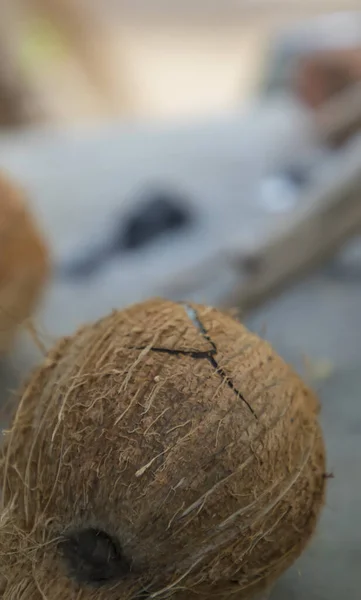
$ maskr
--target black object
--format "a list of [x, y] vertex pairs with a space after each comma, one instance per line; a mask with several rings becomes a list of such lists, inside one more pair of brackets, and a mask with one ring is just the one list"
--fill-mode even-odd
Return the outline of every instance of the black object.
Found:
[[310, 178], [308, 172], [301, 167], [294, 166], [287, 169], [284, 173], [285, 178], [293, 185], [297, 187], [304, 187], [308, 183]]
[[143, 247], [166, 233], [175, 231], [182, 228], [190, 223], [191, 219], [187, 209], [184, 206], [184, 202], [172, 194], [162, 193], [156, 193], [136, 208], [136, 210], [126, 218], [124, 230], [119, 236], [115, 236], [112, 246], [113, 251], [126, 250], [135, 250]]
[[122, 218], [120, 222], [118, 218], [113, 219], [113, 230], [104, 241], [100, 243], [97, 249], [92, 249], [84, 256], [74, 260], [71, 264], [60, 268], [59, 272], [65, 276], [76, 277], [85, 277], [91, 275], [100, 268], [107, 260], [120, 253], [133, 252], [143, 248], [160, 238], [165, 234], [175, 232], [189, 226], [193, 220], [190, 212], [183, 199], [170, 192], [155, 192], [147, 197], [143, 202], [137, 204], [135, 208]]

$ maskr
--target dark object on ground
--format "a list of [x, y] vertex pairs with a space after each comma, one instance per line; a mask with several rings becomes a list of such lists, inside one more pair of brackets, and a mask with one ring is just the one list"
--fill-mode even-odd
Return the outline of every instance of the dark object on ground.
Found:
[[97, 248], [91, 248], [83, 257], [77, 258], [69, 264], [61, 267], [58, 272], [68, 277], [86, 277], [91, 275], [100, 268], [109, 259], [122, 253], [137, 251], [157, 240], [165, 234], [175, 232], [191, 225], [193, 218], [189, 209], [185, 204], [182, 198], [177, 196], [171, 192], [154, 192], [121, 219], [115, 219], [116, 225], [106, 241], [100, 243]]
[[184, 227], [190, 224], [191, 218], [181, 198], [177, 197], [170, 193], [154, 193], [150, 198], [134, 211], [125, 221], [125, 230], [120, 237], [113, 239], [113, 251], [135, 250], [143, 247], [165, 233], [175, 231]]
[[301, 167], [294, 166], [289, 168], [289, 169], [285, 171], [284, 175], [287, 181], [292, 185], [298, 188], [304, 188], [309, 182], [309, 173], [305, 172], [307, 171]]

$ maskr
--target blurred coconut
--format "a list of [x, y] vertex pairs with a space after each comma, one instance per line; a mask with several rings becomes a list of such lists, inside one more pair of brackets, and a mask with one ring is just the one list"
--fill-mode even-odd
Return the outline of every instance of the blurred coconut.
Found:
[[322, 436], [318, 423], [318, 403], [313, 394], [269, 346], [228, 315], [206, 307], [153, 300], [113, 314], [59, 342], [33, 376], [22, 395], [11, 430], [5, 434], [0, 545], [4, 582], [2, 600], [40, 600], [45, 597], [54, 600], [128, 600], [138, 598], [174, 598], [178, 600], [250, 598], [266, 589], [301, 553], [313, 534], [325, 495], [325, 458]]
[[7, 350], [11, 345], [18, 327], [30, 316], [35, 308], [46, 279], [48, 271], [48, 253], [40, 232], [20, 191], [7, 178], [0, 174], [0, 352]]

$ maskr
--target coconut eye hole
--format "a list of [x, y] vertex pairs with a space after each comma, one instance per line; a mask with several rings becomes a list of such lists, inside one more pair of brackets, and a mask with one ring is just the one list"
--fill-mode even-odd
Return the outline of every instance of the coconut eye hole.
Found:
[[124, 578], [131, 573], [131, 564], [124, 555], [118, 540], [101, 530], [93, 528], [88, 528], [69, 532], [66, 534], [60, 543], [60, 549], [69, 571], [69, 574], [79, 583], [101, 586], [118, 579]]

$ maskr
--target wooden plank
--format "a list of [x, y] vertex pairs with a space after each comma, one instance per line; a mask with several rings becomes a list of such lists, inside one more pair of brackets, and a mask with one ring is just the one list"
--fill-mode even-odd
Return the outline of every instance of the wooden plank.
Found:
[[347, 139], [361, 129], [361, 81], [357, 81], [320, 109], [315, 112], [314, 119], [316, 134], [321, 142], [328, 143], [337, 144]]
[[350, 237], [361, 232], [361, 171], [360, 148], [354, 150], [354, 160], [345, 165], [337, 181], [329, 182], [327, 187], [315, 193], [311, 199], [306, 199], [284, 225], [246, 257], [240, 255], [236, 261], [241, 274], [248, 273], [242, 284], [237, 287], [231, 295], [224, 299], [223, 306], [232, 307], [238, 306], [242, 311], [250, 310], [274, 295], [304, 274], [320, 266], [337, 252]]

